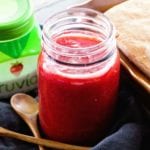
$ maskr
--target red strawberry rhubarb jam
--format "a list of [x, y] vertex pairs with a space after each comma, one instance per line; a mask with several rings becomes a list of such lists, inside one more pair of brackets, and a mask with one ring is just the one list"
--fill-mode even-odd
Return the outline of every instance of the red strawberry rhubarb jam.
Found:
[[117, 95], [119, 82], [119, 71], [120, 65], [118, 53], [116, 47], [112, 45], [107, 46], [103, 46], [104, 42], [101, 38], [101, 34], [89, 34], [89, 32], [82, 31], [80, 32], [73, 30], [74, 31], [69, 30], [69, 32], [63, 32], [60, 34], [53, 36], [53, 43], [56, 47], [51, 46], [47, 47], [49, 43], [43, 43], [43, 49], [39, 57], [38, 70], [39, 99], [39, 118], [41, 127], [45, 135], [50, 139], [68, 143], [79, 144], [87, 145], [95, 143], [102, 138], [110, 125], [115, 107], [117, 99]]

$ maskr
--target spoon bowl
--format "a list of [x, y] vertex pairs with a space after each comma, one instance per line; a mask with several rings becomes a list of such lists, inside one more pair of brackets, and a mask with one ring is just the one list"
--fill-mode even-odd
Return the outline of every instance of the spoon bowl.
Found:
[[38, 104], [31, 96], [24, 94], [18, 93], [20, 94], [14, 94], [16, 95], [12, 96], [11, 101], [11, 105], [14, 109], [15, 110], [19, 113], [23, 115], [23, 116], [27, 116], [25, 115], [31, 116], [38, 115]]
[[[20, 93], [13, 95], [11, 98], [10, 102], [12, 107], [19, 116], [24, 120], [31, 130], [34, 136], [38, 138], [40, 138], [40, 134], [38, 128], [37, 122], [38, 112], [38, 104], [36, 100], [30, 96], [26, 94]], [[39, 145], [39, 150], [44, 150], [44, 148], [43, 147]]]

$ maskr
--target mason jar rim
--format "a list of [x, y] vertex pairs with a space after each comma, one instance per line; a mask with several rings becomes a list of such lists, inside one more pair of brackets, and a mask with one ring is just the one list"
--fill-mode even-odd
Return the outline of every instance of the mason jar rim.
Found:
[[[109, 18], [102, 13], [92, 9], [86, 8], [70, 8], [70, 9], [63, 11], [57, 13], [48, 18], [43, 27], [43, 38], [45, 41], [45, 38], [49, 40], [45, 42], [48, 42], [50, 44], [54, 44], [59, 47], [64, 48], [68, 48], [65, 46], [63, 46], [53, 41], [53, 39], [51, 39], [48, 33], [51, 28], [51, 27], [56, 23], [54, 22], [58, 20], [58, 16], [60, 15], [64, 16], [63, 15], [72, 11], [74, 11], [80, 14], [80, 13], [85, 12], [86, 14], [86, 12], [90, 13], [94, 13], [98, 16], [102, 17], [106, 21], [108, 26], [109, 26], [110, 30], [109, 34], [105, 40], [93, 46], [90, 47], [93, 48], [97, 46], [101, 46], [110, 39], [114, 36], [115, 36], [116, 32], [115, 34], [115, 29], [113, 25], [110, 21]], [[88, 47], [83, 48], [84, 47], [80, 48], [74, 48], [77, 49], [85, 49]], [[71, 17], [73, 17], [72, 15]], [[88, 48], [90, 48], [89, 46]]]
[[[103, 14], [97, 11], [91, 9], [85, 8], [70, 8], [70, 9], [60, 12], [50, 17], [46, 22], [43, 28], [43, 37], [42, 35], [43, 41], [43, 48], [45, 48], [45, 51], [50, 58], [52, 53], [54, 53], [61, 56], [70, 57], [78, 57], [88, 55], [95, 55], [101, 53], [106, 55], [99, 59], [101, 60], [99, 60], [85, 65], [90, 65], [95, 63], [102, 62], [106, 60], [113, 55], [113, 51], [116, 47], [115, 33], [115, 29], [113, 25], [107, 17]], [[82, 24], [86, 25], [81, 21], [88, 21], [88, 22], [87, 26], [92, 28], [99, 36], [101, 38], [100, 36], [102, 32], [107, 32], [104, 39], [97, 44], [90, 46], [80, 47], [74, 48], [65, 46], [58, 43], [53, 39], [53, 35], [57, 34], [59, 38], [59, 35], [63, 31], [67, 31], [69, 29], [68, 26], [72, 28], [72, 27], [77, 25], [78, 21], [79, 21], [80, 25], [79, 23], [78, 29], [80, 29], [81, 24]], [[68, 65], [79, 66], [83, 66], [86, 64], [71, 64], [67, 62], [61, 62], [61, 61], [54, 58], [51, 58], [57, 62]], [[64, 21], [68, 21], [69, 19], [74, 22], [69, 24]], [[70, 53], [70, 50], [75, 52], [75, 53]], [[78, 51], [82, 52], [80, 53], [76, 53]], [[65, 22], [67, 24], [62, 24]], [[64, 26], [64, 30], [62, 30], [63, 28]], [[88, 28], [84, 28], [82, 29], [86, 29]], [[104, 24], [99, 24], [102, 23]]]

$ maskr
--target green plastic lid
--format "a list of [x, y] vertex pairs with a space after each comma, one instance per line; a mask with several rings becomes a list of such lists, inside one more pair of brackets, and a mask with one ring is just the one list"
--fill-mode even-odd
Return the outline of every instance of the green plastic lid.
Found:
[[30, 7], [29, 2], [28, 0], [0, 0], [0, 40], [8, 40], [14, 38], [15, 38], [22, 35], [28, 31], [30, 27], [33, 23], [33, 17], [31, 17], [32, 12]]
[[29, 36], [30, 32], [33, 27], [34, 23], [34, 18], [32, 14], [33, 13], [31, 8], [29, 0], [0, 0], [0, 51], [11, 57], [15, 57], [15, 58], [19, 57], [19, 56], [21, 52], [25, 46], [25, 44]]

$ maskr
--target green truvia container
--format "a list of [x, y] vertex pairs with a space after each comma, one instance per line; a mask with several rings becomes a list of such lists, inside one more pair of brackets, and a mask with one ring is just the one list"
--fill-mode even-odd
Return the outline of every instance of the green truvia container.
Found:
[[9, 97], [15, 93], [20, 92], [26, 92], [35, 88], [37, 84], [37, 77], [36, 73], [37, 63], [37, 58], [40, 50], [41, 40], [40, 29], [34, 18], [32, 9], [31, 9], [29, 0], [0, 0], [0, 99], [6, 97], [4, 98]]

